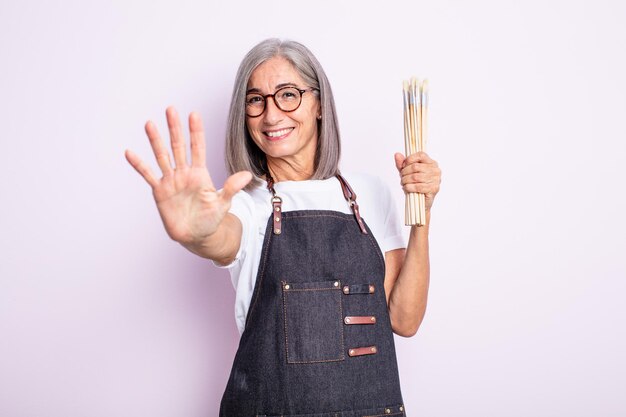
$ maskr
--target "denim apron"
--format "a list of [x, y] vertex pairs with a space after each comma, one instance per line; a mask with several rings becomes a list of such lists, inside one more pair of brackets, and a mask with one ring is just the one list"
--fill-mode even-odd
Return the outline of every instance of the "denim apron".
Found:
[[220, 417], [351, 417], [404, 416], [394, 344], [384, 289], [385, 268], [383, 255], [375, 239], [360, 215], [354, 192], [342, 176], [337, 175], [345, 197], [352, 209], [352, 214], [322, 210], [282, 211], [282, 200], [275, 193], [272, 180], [268, 180], [268, 188], [272, 194], [272, 212], [267, 225], [258, 273], [245, 326], [220, 408]]

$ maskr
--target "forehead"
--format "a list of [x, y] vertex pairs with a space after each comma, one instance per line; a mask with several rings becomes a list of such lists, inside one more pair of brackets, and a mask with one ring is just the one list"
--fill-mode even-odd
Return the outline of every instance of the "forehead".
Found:
[[294, 84], [298, 86], [303, 86], [304, 82], [297, 70], [289, 61], [282, 57], [273, 57], [258, 66], [252, 73], [249, 79], [247, 89], [253, 89], [251, 88], [267, 91], [272, 91], [282, 84]]

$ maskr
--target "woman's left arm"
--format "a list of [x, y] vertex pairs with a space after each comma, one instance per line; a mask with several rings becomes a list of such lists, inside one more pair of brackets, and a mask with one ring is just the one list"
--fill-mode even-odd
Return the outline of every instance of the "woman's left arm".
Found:
[[385, 288], [389, 312], [393, 331], [399, 335], [407, 337], [413, 336], [417, 331], [423, 319], [426, 310], [429, 282], [430, 269], [429, 260], [429, 233], [431, 209], [435, 196], [439, 190], [441, 179], [441, 172], [436, 161], [432, 160], [425, 152], [419, 152], [406, 158], [399, 153], [395, 154], [396, 166], [400, 174], [402, 187], [405, 192], [417, 192], [425, 194], [426, 221], [424, 226], [411, 226], [409, 241], [406, 249], [398, 249], [386, 252], [385, 257], [386, 268], [385, 275]]

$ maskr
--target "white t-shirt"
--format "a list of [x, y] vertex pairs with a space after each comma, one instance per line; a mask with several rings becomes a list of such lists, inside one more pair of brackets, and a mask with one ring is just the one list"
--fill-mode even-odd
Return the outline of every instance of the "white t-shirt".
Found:
[[[242, 233], [241, 244], [235, 259], [231, 264], [223, 266], [216, 264], [216, 266], [229, 269], [233, 285], [236, 291], [235, 308], [235, 316], [239, 334], [243, 333], [247, 314], [255, 285], [268, 219], [272, 212], [271, 195], [264, 181], [260, 186], [248, 191], [241, 191], [234, 196], [230, 212], [239, 218], [242, 224]], [[407, 247], [396, 207], [388, 187], [377, 177], [365, 174], [343, 175], [356, 194], [361, 215], [376, 239], [383, 253], [394, 249]], [[338, 178], [333, 177], [325, 180], [287, 181], [274, 184], [276, 194], [282, 198], [282, 208], [284, 212], [299, 210], [331, 210], [351, 214], [351, 209], [343, 194]]]

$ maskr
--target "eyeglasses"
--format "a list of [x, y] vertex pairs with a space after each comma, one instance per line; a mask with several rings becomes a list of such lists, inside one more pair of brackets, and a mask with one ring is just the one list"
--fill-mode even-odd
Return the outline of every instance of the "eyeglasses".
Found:
[[299, 108], [302, 101], [302, 96], [305, 92], [319, 90], [315, 88], [303, 89], [288, 86], [280, 88], [273, 94], [264, 95], [257, 93], [247, 93], [245, 101], [245, 112], [248, 117], [259, 117], [265, 110], [268, 97], [272, 97], [276, 106], [283, 112], [292, 112]]

